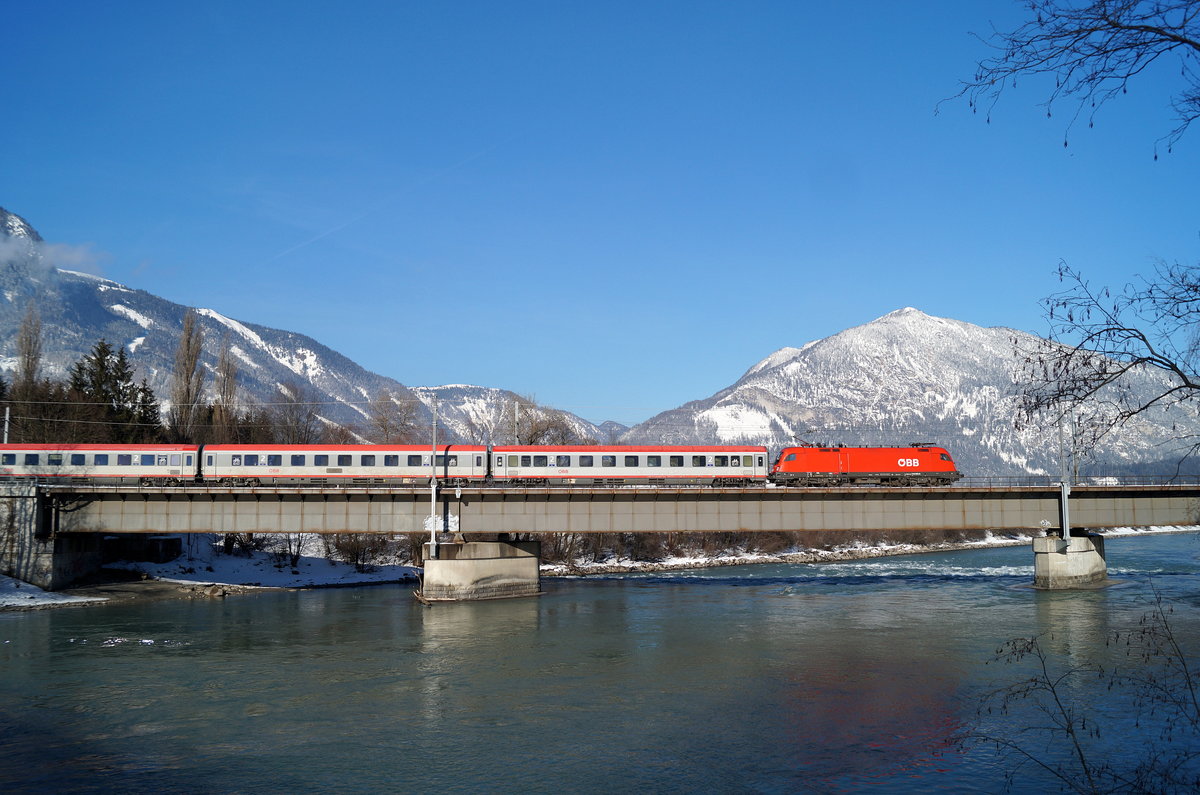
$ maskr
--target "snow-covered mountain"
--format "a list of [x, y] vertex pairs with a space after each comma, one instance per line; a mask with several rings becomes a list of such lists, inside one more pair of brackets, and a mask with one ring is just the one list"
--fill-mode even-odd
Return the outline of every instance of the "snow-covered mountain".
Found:
[[[169, 398], [170, 376], [187, 307], [97, 276], [55, 267], [54, 251], [24, 219], [0, 208], [0, 372], [12, 372], [16, 367], [15, 336], [29, 304], [34, 301], [43, 324], [43, 375], [59, 378], [102, 337], [115, 346], [124, 345], [139, 379], [145, 377], [161, 400]], [[362, 426], [370, 400], [386, 389], [396, 401], [413, 401], [417, 408], [413, 419], [419, 436], [429, 436], [435, 399], [438, 407], [439, 439], [448, 442], [508, 442], [512, 434], [513, 403], [528, 403], [512, 392], [496, 388], [455, 385], [409, 389], [400, 382], [365, 370], [349, 359], [306, 336], [230, 318], [211, 308], [196, 309], [204, 340], [203, 364], [209, 371], [210, 392], [221, 345], [227, 339], [238, 364], [241, 397], [263, 405], [274, 400], [282, 383], [310, 390], [306, 398], [321, 404], [318, 414], [330, 422]], [[598, 426], [570, 413], [559, 412], [577, 438], [610, 441], [628, 429], [613, 422]], [[522, 405], [515, 415], [535, 413], [551, 410]]]
[[[796, 348], [782, 348], [748, 369], [738, 382], [706, 399], [655, 416], [624, 434], [621, 442], [659, 440], [685, 444], [712, 439], [763, 444], [776, 448], [798, 442], [857, 445], [935, 443], [950, 449], [963, 472], [977, 475], [1058, 473], [1060, 456], [1058, 428], [1017, 428], [1017, 348], [1030, 349], [1039, 338], [1009, 328], [984, 328], [956, 320], [933, 317], [907, 307], [866, 324]], [[1200, 431], [1200, 419], [1182, 410], [1146, 417], [1109, 435], [1096, 450], [1085, 451], [1084, 466], [1092, 471], [1117, 472], [1142, 471], [1174, 456], [1182, 430]], [[1145, 371], [1133, 388], [1152, 390], [1162, 377]]]
[[[186, 307], [106, 279], [53, 266], [53, 252], [25, 220], [0, 208], [0, 371], [15, 370], [15, 336], [31, 301], [35, 301], [42, 325], [44, 375], [59, 378], [101, 338], [125, 348], [139, 378], [145, 377], [161, 400], [169, 398], [169, 381]], [[317, 414], [334, 423], [356, 423], [364, 418], [368, 401], [385, 388], [397, 399], [414, 399], [401, 382], [367, 371], [344, 356], [306, 336], [232, 319], [213, 309], [201, 308], [196, 310], [204, 338], [202, 364], [208, 369], [210, 389], [222, 341], [227, 338], [238, 365], [241, 396], [264, 405], [275, 400], [280, 384], [294, 384], [310, 391], [306, 397], [321, 405]], [[417, 421], [424, 426], [429, 416], [422, 404]]]
[[590, 439], [604, 444], [629, 429], [613, 421], [598, 426], [571, 413], [533, 405], [511, 391], [495, 388], [466, 385], [445, 385], [434, 387], [413, 387], [412, 391], [431, 412], [436, 401], [439, 428], [446, 428], [460, 439], [490, 444], [513, 444], [513, 429], [528, 421], [530, 412], [540, 417], [551, 411], [560, 415], [578, 439]]

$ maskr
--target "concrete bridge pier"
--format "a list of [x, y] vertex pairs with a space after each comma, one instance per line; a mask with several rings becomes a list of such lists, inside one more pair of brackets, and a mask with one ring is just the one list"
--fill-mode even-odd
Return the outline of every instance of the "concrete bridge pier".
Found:
[[1070, 589], [1090, 586], [1107, 580], [1107, 572], [1103, 536], [1072, 530], [1070, 518], [1070, 503], [1071, 485], [1065, 481], [1059, 484], [1059, 534], [1033, 539], [1035, 566], [1034, 587], [1042, 589]]
[[102, 536], [95, 534], [76, 534], [62, 532], [58, 526], [63, 507], [55, 505], [52, 499], [40, 493], [34, 484], [22, 482], [2, 482], [0, 486], [0, 573], [47, 590], [58, 590], [99, 569], [102, 558]]
[[1049, 536], [1033, 539], [1035, 569], [1034, 587], [1041, 589], [1069, 589], [1089, 586], [1104, 582], [1107, 578], [1107, 572], [1103, 537], [1097, 534], [1069, 534], [1065, 537]]
[[436, 553], [431, 542], [424, 545], [424, 574], [419, 598], [427, 602], [468, 601], [533, 596], [540, 594], [540, 541], [522, 541], [468, 542], [459, 540], [436, 544]]

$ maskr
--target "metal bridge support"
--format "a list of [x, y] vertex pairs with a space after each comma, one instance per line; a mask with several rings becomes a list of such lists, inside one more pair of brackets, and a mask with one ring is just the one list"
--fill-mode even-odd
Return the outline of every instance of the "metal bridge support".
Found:
[[1035, 568], [1034, 587], [1042, 589], [1067, 589], [1091, 586], [1108, 580], [1103, 537], [1098, 534], [1090, 534], [1081, 531], [1078, 535], [1071, 530], [1069, 498], [1071, 487], [1064, 482], [1060, 488], [1060, 535], [1035, 538], [1033, 544]]
[[430, 542], [424, 545], [425, 560], [422, 587], [419, 597], [426, 602], [468, 601], [531, 596], [540, 594], [540, 575], [539, 571], [540, 541], [514, 542], [460, 542], [438, 543], [434, 559]]

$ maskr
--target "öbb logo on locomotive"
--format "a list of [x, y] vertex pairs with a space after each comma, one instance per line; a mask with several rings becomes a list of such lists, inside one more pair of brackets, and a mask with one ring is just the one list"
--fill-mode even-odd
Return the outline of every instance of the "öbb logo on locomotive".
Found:
[[748, 445], [439, 445], [435, 451], [426, 445], [369, 445], [212, 444], [208, 445], [32, 444], [0, 444], [0, 478], [33, 480], [50, 483], [79, 482], [173, 486], [197, 485], [390, 486], [428, 486], [435, 477], [442, 486], [571, 486], [690, 485], [735, 487], [863, 485], [926, 486], [948, 485], [963, 477], [945, 448], [924, 444], [907, 447], [785, 447], [769, 467], [767, 447]]

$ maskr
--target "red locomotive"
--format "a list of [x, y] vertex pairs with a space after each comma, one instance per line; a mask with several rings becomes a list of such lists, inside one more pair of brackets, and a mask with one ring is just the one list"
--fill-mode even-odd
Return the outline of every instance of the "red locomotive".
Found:
[[949, 453], [944, 448], [929, 446], [906, 447], [789, 447], [783, 449], [770, 474], [770, 480], [779, 485], [807, 486], [848, 484], [910, 486], [948, 485], [962, 477]]

